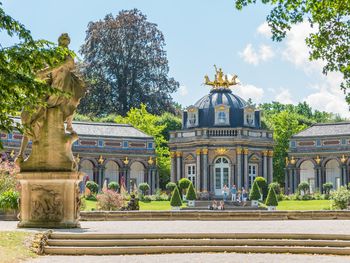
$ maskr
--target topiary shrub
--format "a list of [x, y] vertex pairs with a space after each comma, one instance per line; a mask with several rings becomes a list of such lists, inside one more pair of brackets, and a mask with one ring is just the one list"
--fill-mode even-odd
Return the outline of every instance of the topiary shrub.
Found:
[[150, 188], [149, 184], [145, 183], [140, 183], [138, 187], [140, 191], [142, 191], [143, 194], [145, 194]]
[[331, 182], [327, 182], [322, 185], [322, 186], [325, 194], [329, 195], [331, 190], [333, 189], [333, 184]]
[[196, 200], [197, 198], [196, 193], [193, 186], [192, 182], [191, 182], [188, 188], [186, 196], [186, 200]]
[[345, 186], [341, 186], [340, 188], [336, 190], [331, 193], [332, 207], [334, 209], [345, 209], [349, 206], [350, 200], [350, 190], [348, 190]]
[[254, 181], [252, 188], [249, 195], [249, 199], [252, 200], [259, 200], [261, 196], [261, 195], [257, 181]]
[[282, 193], [281, 190], [280, 184], [277, 182], [273, 182], [271, 183], [270, 183], [268, 187], [271, 188], [269, 187], [273, 187], [276, 194], [276, 195], [280, 195]]
[[178, 188], [179, 187], [176, 187], [173, 192], [172, 195], [170, 202], [170, 205], [173, 207], [179, 207], [183, 204], [182, 203], [180, 195]]
[[266, 199], [265, 205], [266, 204], [268, 206], [278, 206], [278, 202], [276, 194], [274, 190], [275, 189], [271, 187], [269, 190], [268, 195]]
[[86, 184], [86, 188], [87, 188], [92, 192], [90, 193], [96, 194], [98, 191], [98, 186], [99, 188], [98, 184], [93, 181], [87, 181]]
[[305, 195], [306, 194], [308, 193], [310, 188], [309, 184], [305, 181], [301, 182], [298, 186], [298, 190], [300, 194], [302, 190], [303, 191]]
[[182, 190], [183, 194], [187, 188], [188, 188], [191, 183], [191, 181], [187, 178], [183, 178], [179, 180], [178, 184], [179, 188]]
[[118, 183], [116, 182], [110, 182], [108, 185], [108, 187], [109, 189], [114, 191], [118, 191], [120, 187]]
[[254, 182], [256, 181], [260, 189], [261, 194], [262, 192], [263, 198], [264, 199], [266, 199], [268, 192], [268, 185], [266, 179], [263, 177], [259, 176], [255, 178]]
[[18, 204], [19, 194], [17, 191], [11, 190], [10, 190], [3, 192], [0, 196], [0, 209], [4, 211], [13, 209], [14, 210], [18, 209]]
[[177, 186], [176, 183], [172, 182], [170, 182], [166, 184], [166, 190], [167, 190], [171, 193], [175, 188]]

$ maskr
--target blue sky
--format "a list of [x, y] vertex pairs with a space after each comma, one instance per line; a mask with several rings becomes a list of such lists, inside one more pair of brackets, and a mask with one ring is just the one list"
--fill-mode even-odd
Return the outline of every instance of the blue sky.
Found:
[[[200, 98], [209, 92], [209, 87], [202, 85], [204, 75], [214, 76], [213, 64], [223, 68], [224, 72], [237, 74], [242, 84], [233, 88], [233, 92], [246, 99], [251, 98], [255, 102], [269, 102], [273, 100], [285, 103], [295, 103], [305, 100], [315, 108], [338, 113], [349, 118], [349, 112], [342, 93], [338, 88], [341, 80], [339, 74], [331, 74], [325, 78], [321, 73], [322, 62], [308, 62], [308, 50], [304, 43], [304, 39], [307, 34], [311, 30], [306, 23], [295, 26], [285, 40], [281, 43], [275, 43], [270, 39], [269, 30], [264, 21], [269, 11], [268, 7], [261, 5], [252, 6], [240, 11], [235, 10], [233, 0], [113, 0], [104, 0], [94, 1], [90, 0], [56, 1], [33, 0], [29, 1], [12, 0], [2, 3], [5, 11], [25, 25], [32, 33], [35, 38], [42, 38], [55, 42], [62, 32], [67, 32], [71, 37], [71, 49], [77, 52], [84, 41], [87, 24], [91, 21], [102, 19], [106, 14], [111, 13], [116, 16], [120, 10], [125, 9], [137, 8], [147, 15], [149, 21], [156, 23], [165, 36], [166, 48], [170, 69], [170, 75], [180, 82], [181, 87], [177, 93], [173, 95], [174, 100], [185, 106], [193, 104]], [[0, 33], [0, 43], [5, 46], [11, 44], [11, 40]]]

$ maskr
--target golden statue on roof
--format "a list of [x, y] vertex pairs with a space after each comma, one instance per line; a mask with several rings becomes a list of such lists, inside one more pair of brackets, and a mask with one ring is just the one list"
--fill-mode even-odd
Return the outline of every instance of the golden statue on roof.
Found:
[[225, 76], [221, 68], [217, 69], [216, 65], [214, 65], [214, 67], [216, 72], [214, 81], [211, 81], [208, 76], [209, 75], [205, 75], [205, 82], [203, 82], [207, 85], [212, 86], [215, 88], [227, 88], [231, 86], [237, 85], [239, 83], [237, 75], [233, 75], [233, 76], [230, 81], [226, 73]]

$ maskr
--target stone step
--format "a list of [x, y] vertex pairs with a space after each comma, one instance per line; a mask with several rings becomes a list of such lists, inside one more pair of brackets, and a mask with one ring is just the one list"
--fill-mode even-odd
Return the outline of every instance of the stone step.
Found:
[[45, 246], [44, 251], [45, 254], [65, 255], [114, 255], [137, 254], [153, 254], [176, 253], [195, 253], [204, 252], [208, 253], [219, 252], [224, 253], [224, 252], [247, 253], [281, 253], [304, 254], [321, 254], [344, 255], [350, 255], [350, 247], [314, 247], [292, 246], [144, 246], [112, 247], [57, 247]]

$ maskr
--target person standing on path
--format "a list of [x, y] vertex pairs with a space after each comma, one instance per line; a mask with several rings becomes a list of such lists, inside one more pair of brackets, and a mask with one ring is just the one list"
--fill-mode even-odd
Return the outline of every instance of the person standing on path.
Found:
[[227, 199], [227, 195], [228, 197], [229, 190], [226, 184], [225, 184], [222, 191], [223, 197], [223, 201], [226, 201]]
[[237, 198], [237, 189], [235, 185], [233, 183], [231, 190], [231, 200], [232, 202], [236, 202]]

